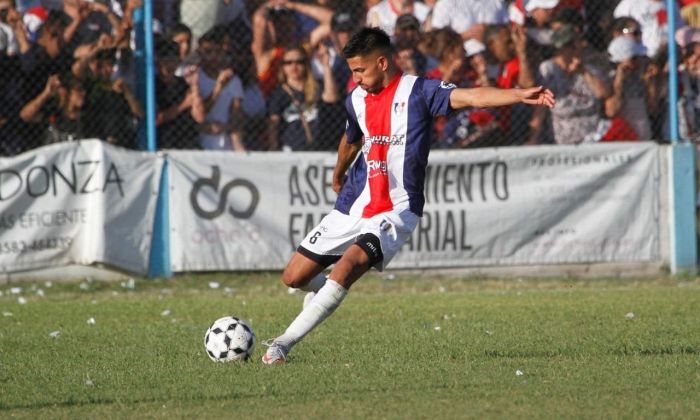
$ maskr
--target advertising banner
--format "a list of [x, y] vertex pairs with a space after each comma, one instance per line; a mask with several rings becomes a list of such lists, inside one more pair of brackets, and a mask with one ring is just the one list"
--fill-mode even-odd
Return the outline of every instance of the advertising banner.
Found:
[[[390, 266], [397, 268], [442, 267], [463, 267], [483, 265], [654, 261], [660, 259], [659, 200], [659, 146], [653, 143], [617, 143], [574, 146], [543, 146], [535, 148], [508, 148], [432, 152], [425, 182], [426, 205], [419, 227]], [[304, 235], [332, 209], [336, 196], [331, 187], [335, 155], [326, 153], [256, 153], [242, 154], [215, 152], [170, 151], [168, 158], [170, 163], [170, 182], [171, 262], [173, 271], [279, 269], [283, 267]]]
[[154, 213], [163, 159], [153, 154], [124, 150], [96, 140], [86, 140], [49, 145], [11, 158], [0, 158], [0, 268], [7, 272], [71, 264], [104, 263], [137, 273], [147, 273]]

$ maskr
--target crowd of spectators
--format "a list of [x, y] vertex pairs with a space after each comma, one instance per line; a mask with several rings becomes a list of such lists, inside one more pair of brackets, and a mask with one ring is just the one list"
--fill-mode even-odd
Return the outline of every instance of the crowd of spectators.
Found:
[[[668, 72], [678, 71], [680, 92], [680, 134], [691, 141], [700, 138], [700, 0], [680, 0], [677, 10], [667, 10], [665, 0], [266, 0], [152, 0], [154, 9], [157, 128], [158, 147], [216, 150], [334, 150], [345, 126], [344, 99], [355, 86], [341, 51], [354, 31], [365, 25], [378, 26], [391, 35], [396, 48], [395, 60], [404, 73], [440, 79], [463, 87], [494, 86], [505, 88], [547, 85], [557, 96], [557, 105], [553, 110], [515, 106], [486, 110], [469, 108], [438, 119], [434, 126], [434, 148], [455, 148], [531, 144], [574, 144], [586, 142], [668, 139]], [[133, 19], [143, 0], [0, 0], [0, 155], [12, 155], [49, 143], [95, 137], [123, 147], [136, 148], [145, 115], [138, 92], [143, 83]], [[680, 47], [680, 64], [669, 69], [667, 47], [670, 40]], [[676, 14], [679, 30], [668, 35], [668, 13]]]

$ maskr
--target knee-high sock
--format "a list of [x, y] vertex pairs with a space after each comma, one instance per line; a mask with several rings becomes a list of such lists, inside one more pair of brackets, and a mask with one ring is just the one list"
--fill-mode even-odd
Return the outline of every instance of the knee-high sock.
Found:
[[327, 279], [325, 273], [321, 272], [310, 280], [308, 283], [300, 287], [301, 290], [309, 292], [318, 292], [323, 286], [326, 282]]
[[284, 334], [274, 340], [274, 341], [283, 345], [289, 349], [333, 313], [340, 304], [347, 294], [347, 290], [339, 284], [331, 279], [328, 279], [323, 286], [309, 303], [289, 326], [286, 330]]

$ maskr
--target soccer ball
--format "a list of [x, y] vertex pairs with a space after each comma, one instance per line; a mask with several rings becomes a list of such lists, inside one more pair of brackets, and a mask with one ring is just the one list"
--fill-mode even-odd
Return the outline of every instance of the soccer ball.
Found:
[[245, 322], [233, 316], [228, 316], [216, 320], [208, 329], [204, 337], [205, 348], [208, 355], [211, 360], [217, 362], [247, 361], [255, 349], [256, 338], [252, 328]]

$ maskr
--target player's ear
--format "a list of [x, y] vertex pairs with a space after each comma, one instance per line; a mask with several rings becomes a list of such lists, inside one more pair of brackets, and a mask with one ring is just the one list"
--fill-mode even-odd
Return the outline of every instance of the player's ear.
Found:
[[384, 55], [379, 55], [377, 59], [377, 63], [379, 68], [383, 71], [387, 70], [389, 66], [389, 62], [388, 58]]

